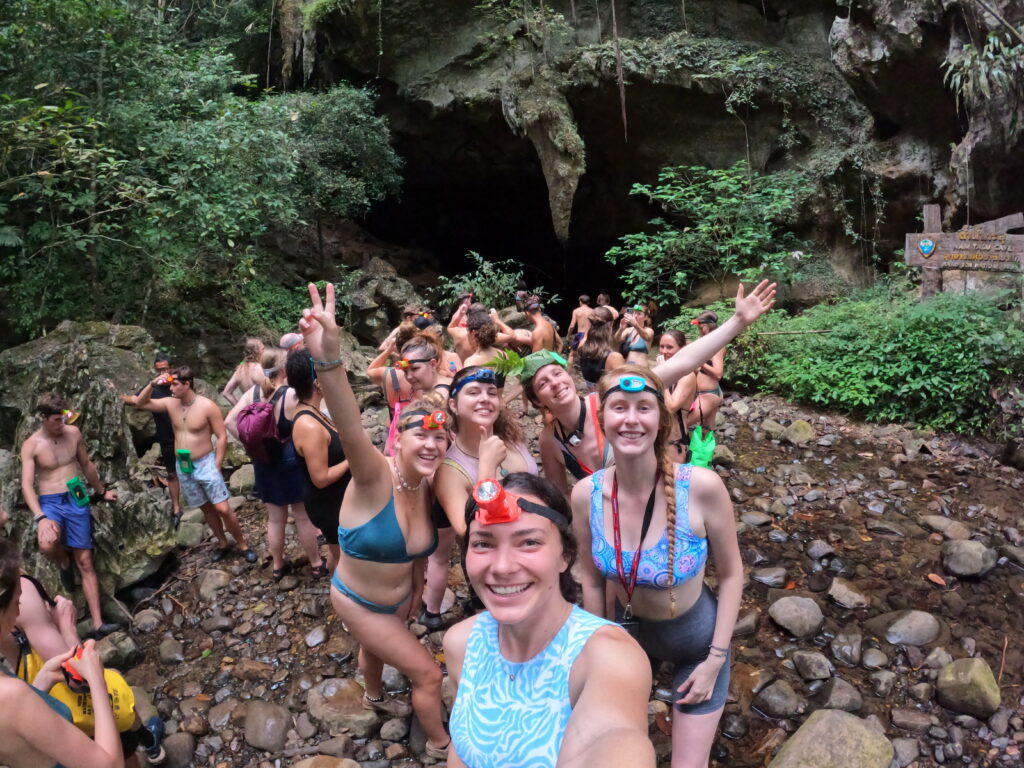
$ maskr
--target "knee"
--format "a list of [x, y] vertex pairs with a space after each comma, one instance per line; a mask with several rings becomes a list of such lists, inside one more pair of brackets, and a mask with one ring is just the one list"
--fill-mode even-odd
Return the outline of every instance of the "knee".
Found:
[[427, 690], [440, 690], [443, 679], [443, 675], [440, 668], [435, 663], [421, 669], [415, 676], [411, 678], [411, 682], [418, 687]]
[[75, 558], [76, 564], [82, 576], [94, 574], [94, 562], [90, 551], [81, 551]]

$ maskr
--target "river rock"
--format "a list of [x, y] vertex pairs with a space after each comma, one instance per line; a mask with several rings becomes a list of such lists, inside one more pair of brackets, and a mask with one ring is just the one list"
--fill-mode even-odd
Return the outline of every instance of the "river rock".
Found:
[[916, 709], [906, 708], [893, 708], [890, 714], [892, 722], [896, 727], [905, 730], [916, 733], [925, 733], [932, 725], [932, 717], [926, 713]]
[[287, 731], [292, 725], [291, 715], [285, 707], [265, 701], [254, 700], [249, 703], [246, 711], [245, 728], [245, 738], [248, 743], [255, 748], [271, 752], [276, 752], [282, 749], [285, 743]]
[[892, 743], [894, 750], [894, 758], [899, 768], [905, 768], [920, 756], [919, 744], [917, 739], [901, 737], [893, 739]]
[[995, 566], [997, 559], [997, 554], [995, 550], [985, 547], [981, 542], [970, 540], [949, 540], [942, 544], [941, 551], [943, 567], [947, 572], [958, 576], [975, 577], [983, 576]]
[[756, 631], [758, 615], [757, 611], [751, 611], [739, 617], [734, 626], [733, 633], [733, 637], [737, 637], [752, 634]]
[[380, 731], [380, 737], [387, 741], [400, 741], [408, 735], [409, 729], [408, 724], [405, 719], [399, 718], [394, 718], [384, 723]]
[[821, 609], [813, 599], [795, 596], [787, 596], [776, 601], [769, 607], [769, 615], [775, 622], [796, 637], [802, 637], [813, 634], [819, 629], [824, 618]]
[[852, 584], [844, 579], [836, 577], [832, 582], [828, 591], [828, 596], [833, 599], [836, 603], [844, 607], [854, 609], [867, 607], [870, 603], [870, 599], [865, 595], [853, 588]]
[[255, 493], [255, 479], [254, 468], [250, 463], [239, 468], [232, 473], [228, 481], [228, 487], [233, 495], [249, 496]]
[[203, 620], [201, 626], [204, 632], [209, 633], [216, 631], [227, 632], [234, 626], [233, 620], [227, 616], [219, 615], [213, 615]]
[[854, 715], [838, 710], [821, 709], [811, 714], [800, 728], [784, 744], [770, 764], [769, 768], [874, 768], [888, 768], [893, 756], [893, 748], [887, 739]]
[[[175, 544], [166, 497], [149, 493], [150, 473], [141, 463], [133, 435], [138, 428], [140, 442], [153, 433], [151, 414], [125, 407], [119, 394], [134, 392], [153, 376], [148, 364], [157, 343], [142, 327], [104, 323], [64, 321], [42, 338], [0, 351], [0, 446], [19, 445], [37, 426], [34, 404], [41, 392], [56, 391], [81, 415], [75, 423], [106, 484], [119, 493], [117, 502], [94, 504], [95, 569], [104, 592], [109, 595], [157, 572]], [[10, 461], [0, 472], [0, 502], [11, 514], [6, 537], [28, 554], [23, 567], [49, 585], [57, 570], [39, 554], [31, 515], [20, 494], [20, 461]]]
[[772, 439], [779, 439], [786, 429], [787, 428], [772, 419], [766, 419], [760, 424], [760, 429], [766, 433]]
[[862, 636], [859, 632], [851, 631], [844, 631], [836, 634], [830, 644], [832, 654], [837, 661], [847, 666], [856, 666], [861, 662]]
[[800, 650], [793, 654], [792, 659], [798, 672], [804, 680], [828, 679], [832, 676], [833, 668], [825, 655], [817, 651], [808, 651]]
[[859, 711], [863, 705], [863, 700], [861, 694], [853, 685], [839, 677], [833, 677], [823, 686], [815, 697], [824, 709], [841, 710], [849, 712]]
[[814, 560], [819, 560], [827, 556], [834, 554], [834, 548], [822, 539], [815, 539], [808, 544], [806, 550], [807, 556]]
[[135, 614], [133, 620], [133, 624], [136, 630], [143, 633], [147, 633], [152, 632], [158, 628], [163, 618], [162, 614], [157, 609], [147, 608]]
[[862, 663], [865, 669], [874, 670], [885, 668], [888, 664], [889, 660], [886, 654], [880, 650], [875, 648], [870, 648], [864, 651], [862, 658]]
[[865, 626], [877, 636], [884, 636], [887, 642], [896, 645], [909, 645], [916, 646], [927, 645], [935, 641], [941, 633], [941, 624], [935, 616], [923, 611], [910, 610], [892, 612], [878, 616], [865, 622]]
[[195, 737], [189, 733], [180, 731], [165, 738], [162, 743], [167, 756], [164, 766], [168, 768], [192, 768], [195, 751]]
[[325, 627], [319, 626], [310, 631], [305, 637], [305, 643], [308, 648], [314, 648], [324, 643], [327, 638], [327, 632]]
[[328, 755], [319, 755], [312, 757], [306, 758], [292, 764], [291, 768], [361, 768], [360, 764], [352, 759], [336, 757]]
[[943, 534], [947, 539], [956, 540], [968, 540], [971, 534], [970, 529], [958, 521], [946, 517], [941, 515], [927, 515], [921, 518], [921, 521], [924, 526], [932, 530]]
[[750, 577], [753, 580], [771, 587], [781, 587], [785, 586], [786, 580], [786, 569], [781, 567], [768, 567], [766, 568], [756, 568], [751, 571]]
[[182, 522], [175, 533], [175, 539], [177, 546], [188, 549], [198, 546], [205, 538], [208, 530], [205, 523], [191, 522]]
[[339, 733], [347, 728], [355, 738], [365, 738], [375, 732], [380, 722], [380, 718], [375, 712], [364, 709], [362, 703], [364, 692], [357, 682], [349, 678], [331, 678], [324, 681], [309, 691], [307, 703], [309, 714], [333, 733]]
[[174, 664], [182, 662], [184, 658], [183, 646], [179, 641], [172, 637], [167, 637], [159, 644], [158, 654], [161, 661], [166, 664]]
[[111, 634], [96, 642], [96, 650], [99, 655], [104, 667], [122, 670], [129, 668], [139, 661], [142, 655], [133, 638], [124, 632], [119, 631]]
[[234, 699], [228, 698], [211, 708], [208, 715], [208, 722], [210, 727], [213, 731], [218, 733], [223, 731], [227, 727], [231, 720], [232, 714], [240, 703]]
[[880, 670], [873, 673], [870, 677], [872, 683], [874, 696], [881, 698], [885, 698], [891, 693], [897, 679], [897, 674], [889, 670]]
[[741, 514], [740, 519], [749, 526], [754, 527], [758, 527], [769, 524], [772, 518], [768, 515], [758, 511], [749, 511]]
[[799, 696], [785, 680], [776, 680], [758, 693], [752, 702], [751, 706], [772, 717], [783, 718], [793, 717], [805, 711], [807, 704], [803, 697]]
[[989, 718], [999, 708], [1001, 700], [1001, 692], [990, 667], [983, 659], [975, 657], [957, 660], [940, 670], [936, 684], [937, 690], [937, 699], [942, 706], [954, 712], [965, 714], [981, 719]]
[[798, 419], [794, 421], [780, 434], [779, 438], [781, 441], [788, 442], [798, 447], [803, 446], [815, 439], [815, 432], [813, 427], [806, 421]]
[[213, 602], [216, 598], [218, 592], [229, 584], [231, 580], [231, 575], [224, 571], [216, 569], [206, 569], [200, 578], [199, 589], [199, 594], [201, 598], [207, 602]]

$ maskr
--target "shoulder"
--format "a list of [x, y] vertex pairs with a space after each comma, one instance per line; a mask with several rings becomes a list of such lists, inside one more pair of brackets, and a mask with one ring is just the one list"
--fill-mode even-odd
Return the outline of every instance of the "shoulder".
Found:
[[591, 475], [577, 482], [573, 488], [571, 494], [571, 499], [574, 504], [578, 501], [586, 500], [589, 503], [590, 496], [595, 486], [595, 476]]
[[21, 454], [23, 457], [28, 456], [33, 456], [37, 448], [41, 441], [40, 431], [38, 430], [28, 436], [23, 443], [21, 449]]
[[481, 614], [479, 614], [468, 618], [452, 626], [446, 630], [443, 640], [443, 646], [446, 654], [453, 651], [464, 653], [469, 637]]

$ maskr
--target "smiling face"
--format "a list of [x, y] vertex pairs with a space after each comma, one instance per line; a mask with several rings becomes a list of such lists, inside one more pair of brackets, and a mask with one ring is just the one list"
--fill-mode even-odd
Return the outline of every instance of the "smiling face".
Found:
[[420, 476], [428, 476], [433, 474], [443, 459], [448, 446], [447, 433], [443, 428], [437, 429], [425, 429], [421, 427], [416, 427], [400, 432], [396, 441], [396, 456], [406, 468], [410, 469]]
[[659, 338], [659, 352], [666, 361], [672, 358], [681, 348], [674, 337], [670, 334], [665, 333]]
[[425, 362], [419, 362], [410, 364], [408, 368], [404, 369], [406, 379], [415, 392], [424, 392], [433, 388], [437, 381], [438, 377], [438, 362], [436, 359]]
[[638, 455], [651, 451], [660, 429], [661, 415], [658, 401], [654, 394], [646, 391], [631, 393], [618, 391], [610, 394], [603, 405], [603, 417], [605, 436], [612, 445], [617, 455]]
[[540, 368], [531, 380], [532, 390], [536, 401], [541, 407], [550, 408], [574, 402], [577, 398], [577, 394], [574, 381], [568, 371], [560, 365], [553, 363]]
[[[468, 578], [485, 606], [499, 623], [506, 624], [535, 621], [546, 606], [561, 603], [560, 575], [570, 567], [564, 551], [561, 532], [552, 521], [540, 515], [524, 512], [516, 521], [484, 526], [474, 520], [470, 522], [465, 560]], [[546, 503], [537, 496], [523, 493], [522, 498], [540, 504]]]
[[461, 429], [477, 426], [493, 427], [499, 416], [501, 403], [496, 384], [479, 381], [472, 381], [460, 388], [455, 399], [449, 399], [449, 406], [456, 416]]

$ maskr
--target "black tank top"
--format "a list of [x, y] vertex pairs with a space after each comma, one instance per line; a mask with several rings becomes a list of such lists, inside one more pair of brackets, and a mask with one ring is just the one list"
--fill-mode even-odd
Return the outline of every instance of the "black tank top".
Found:
[[[331, 511], [335, 513], [339, 510], [346, 489], [352, 475], [347, 471], [341, 479], [323, 488], [319, 488], [312, 480], [304, 459], [301, 463], [303, 469], [304, 491], [304, 502], [307, 508], [313, 508], [314, 513], [318, 510]], [[316, 412], [304, 409], [297, 412], [292, 422], [293, 425], [301, 417], [307, 414], [319, 422], [327, 431], [330, 437], [327, 454], [327, 467], [337, 466], [346, 459], [340, 438], [336, 430]]]
[[579, 363], [581, 375], [585, 381], [591, 384], [597, 384], [604, 371], [606, 361], [610, 351], [600, 358], [586, 358], [581, 356]]

